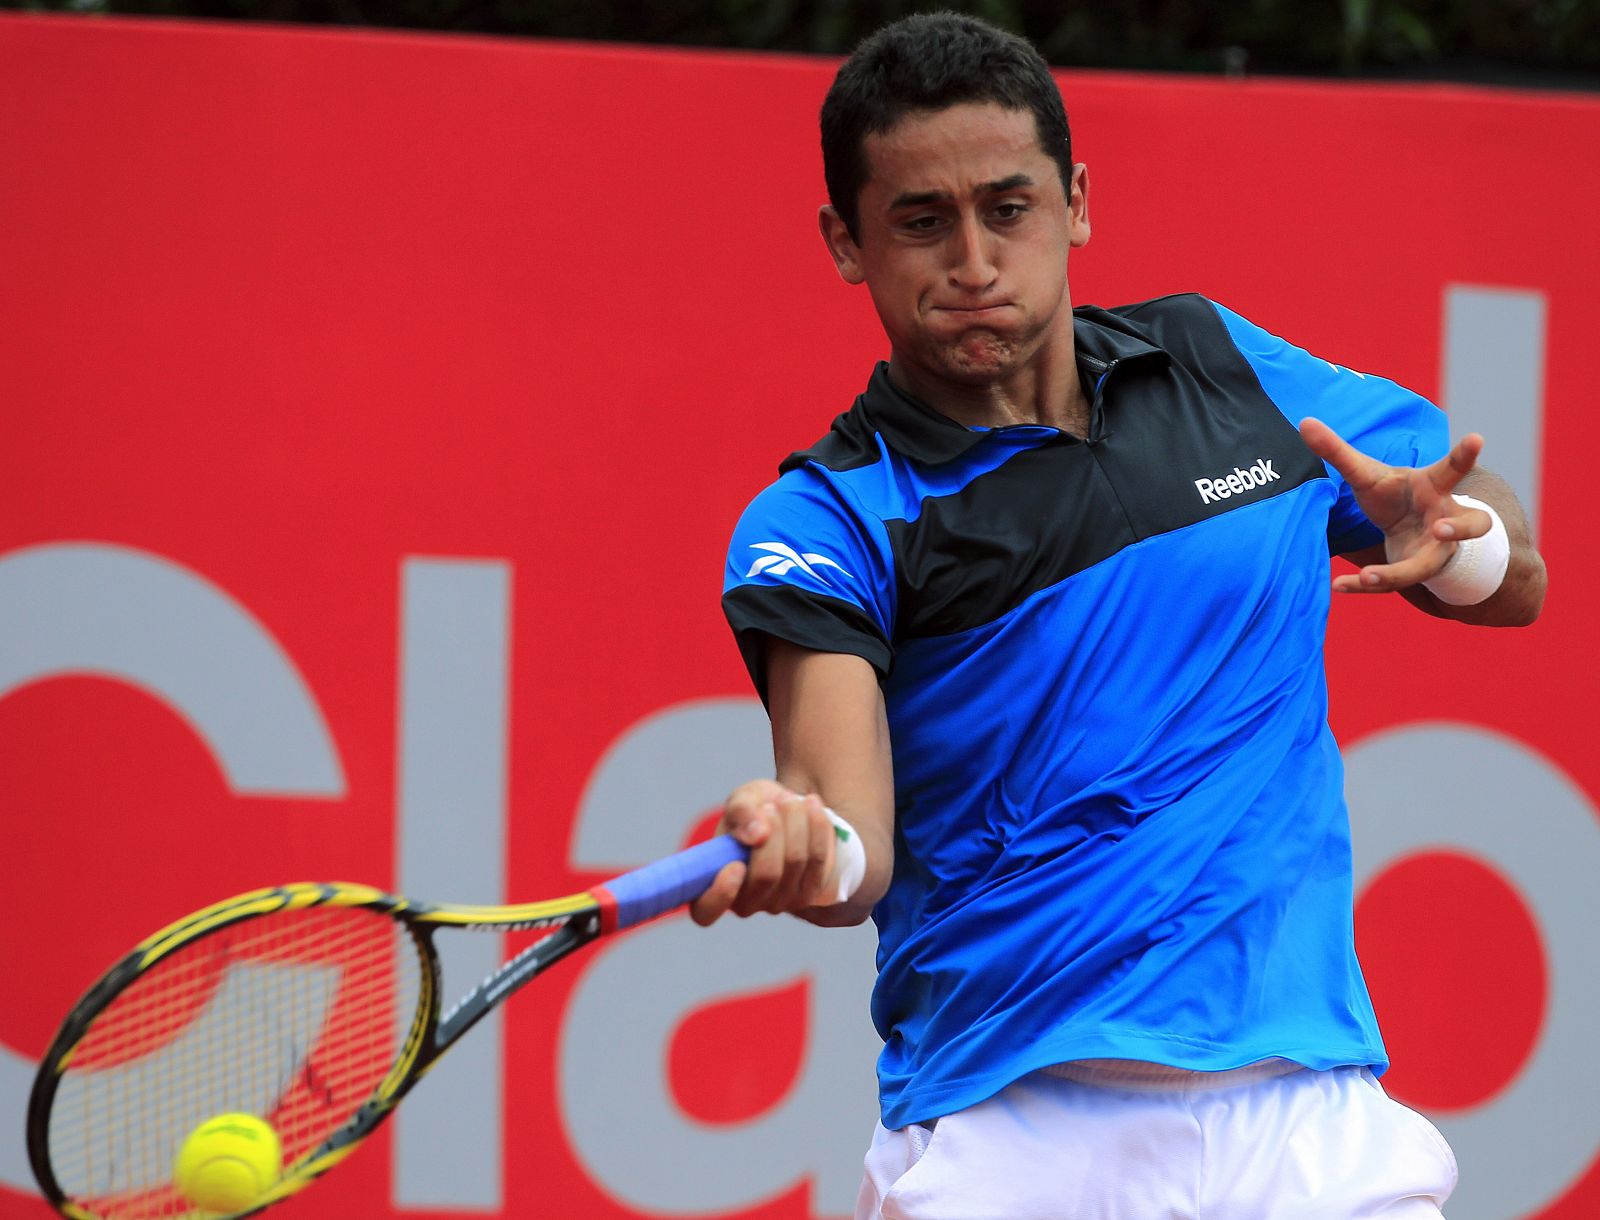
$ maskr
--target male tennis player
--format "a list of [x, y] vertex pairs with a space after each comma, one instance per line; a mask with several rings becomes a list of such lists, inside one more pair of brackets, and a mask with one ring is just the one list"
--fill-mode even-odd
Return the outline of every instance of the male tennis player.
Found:
[[[1327, 724], [1322, 652], [1330, 592], [1399, 593], [1429, 614], [1475, 624], [1527, 624], [1540, 612], [1546, 577], [1505, 483], [1476, 467], [1480, 437], [1449, 444], [1443, 414], [1398, 385], [1319, 360], [1205, 298], [1185, 294], [1110, 310], [1070, 307], [1068, 255], [1090, 238], [1088, 173], [1072, 160], [1064, 107], [1045, 63], [1028, 44], [972, 19], [947, 14], [906, 18], [866, 40], [837, 74], [821, 116], [828, 194], [820, 229], [842, 278], [870, 290], [891, 354], [822, 441], [790, 458], [742, 517], [731, 544], [724, 607], [772, 718], [777, 772], [732, 794], [722, 824], [755, 850], [695, 905], [696, 919], [790, 911], [821, 924], [876, 919], [882, 1120], [868, 1154], [857, 1220], [1046, 1220], [1436, 1217], [1456, 1178], [1451, 1152], [1425, 1119], [1387, 1098], [1373, 1077], [1387, 1062], [1353, 949], [1351, 860], [1340, 760]], [[857, 826], [868, 857], [865, 884], [843, 907], [814, 906], [832, 853], [825, 803]], [[1329, 582], [1330, 551], [1356, 566]]]

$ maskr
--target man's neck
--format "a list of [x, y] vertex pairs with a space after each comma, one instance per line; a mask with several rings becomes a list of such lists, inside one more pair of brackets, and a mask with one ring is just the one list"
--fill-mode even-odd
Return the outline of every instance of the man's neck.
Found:
[[891, 379], [898, 387], [940, 413], [966, 427], [1002, 427], [1010, 425], [1041, 425], [1054, 427], [1080, 437], [1088, 435], [1090, 403], [1084, 391], [1076, 365], [1074, 344], [1051, 352], [1041, 350], [1024, 366], [1008, 376], [981, 382], [954, 381], [892, 354], [888, 369]]

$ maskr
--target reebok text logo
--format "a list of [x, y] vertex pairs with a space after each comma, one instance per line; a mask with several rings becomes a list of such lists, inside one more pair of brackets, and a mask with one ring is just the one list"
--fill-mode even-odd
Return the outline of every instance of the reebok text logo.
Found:
[[1260, 459], [1247, 469], [1236, 467], [1227, 475], [1215, 478], [1200, 478], [1193, 481], [1203, 503], [1220, 501], [1278, 480], [1282, 477], [1270, 459]]

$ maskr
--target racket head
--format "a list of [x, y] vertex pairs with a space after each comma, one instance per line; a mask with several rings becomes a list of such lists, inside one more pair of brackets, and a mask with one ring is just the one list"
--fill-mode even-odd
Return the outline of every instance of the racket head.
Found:
[[271, 1124], [282, 1142], [282, 1170], [270, 1188], [237, 1216], [248, 1215], [303, 1188], [354, 1149], [385, 1117], [434, 1055], [440, 1001], [439, 968], [426, 928], [415, 922], [406, 901], [363, 885], [297, 884], [243, 894], [196, 912], [146, 939], [92, 986], [71, 1012], [44, 1057], [30, 1098], [27, 1132], [30, 1160], [43, 1194], [58, 1211], [79, 1220], [220, 1220], [182, 1195], [173, 1180], [173, 1163], [190, 1130], [218, 1113], [251, 1113]]

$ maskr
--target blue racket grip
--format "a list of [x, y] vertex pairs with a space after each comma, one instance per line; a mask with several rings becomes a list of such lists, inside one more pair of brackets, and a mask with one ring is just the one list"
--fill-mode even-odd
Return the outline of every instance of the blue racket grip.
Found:
[[652, 918], [692, 900], [704, 892], [726, 864], [748, 859], [749, 849], [729, 836], [722, 835], [620, 876], [597, 888], [609, 893], [616, 906], [615, 928], [625, 928]]

